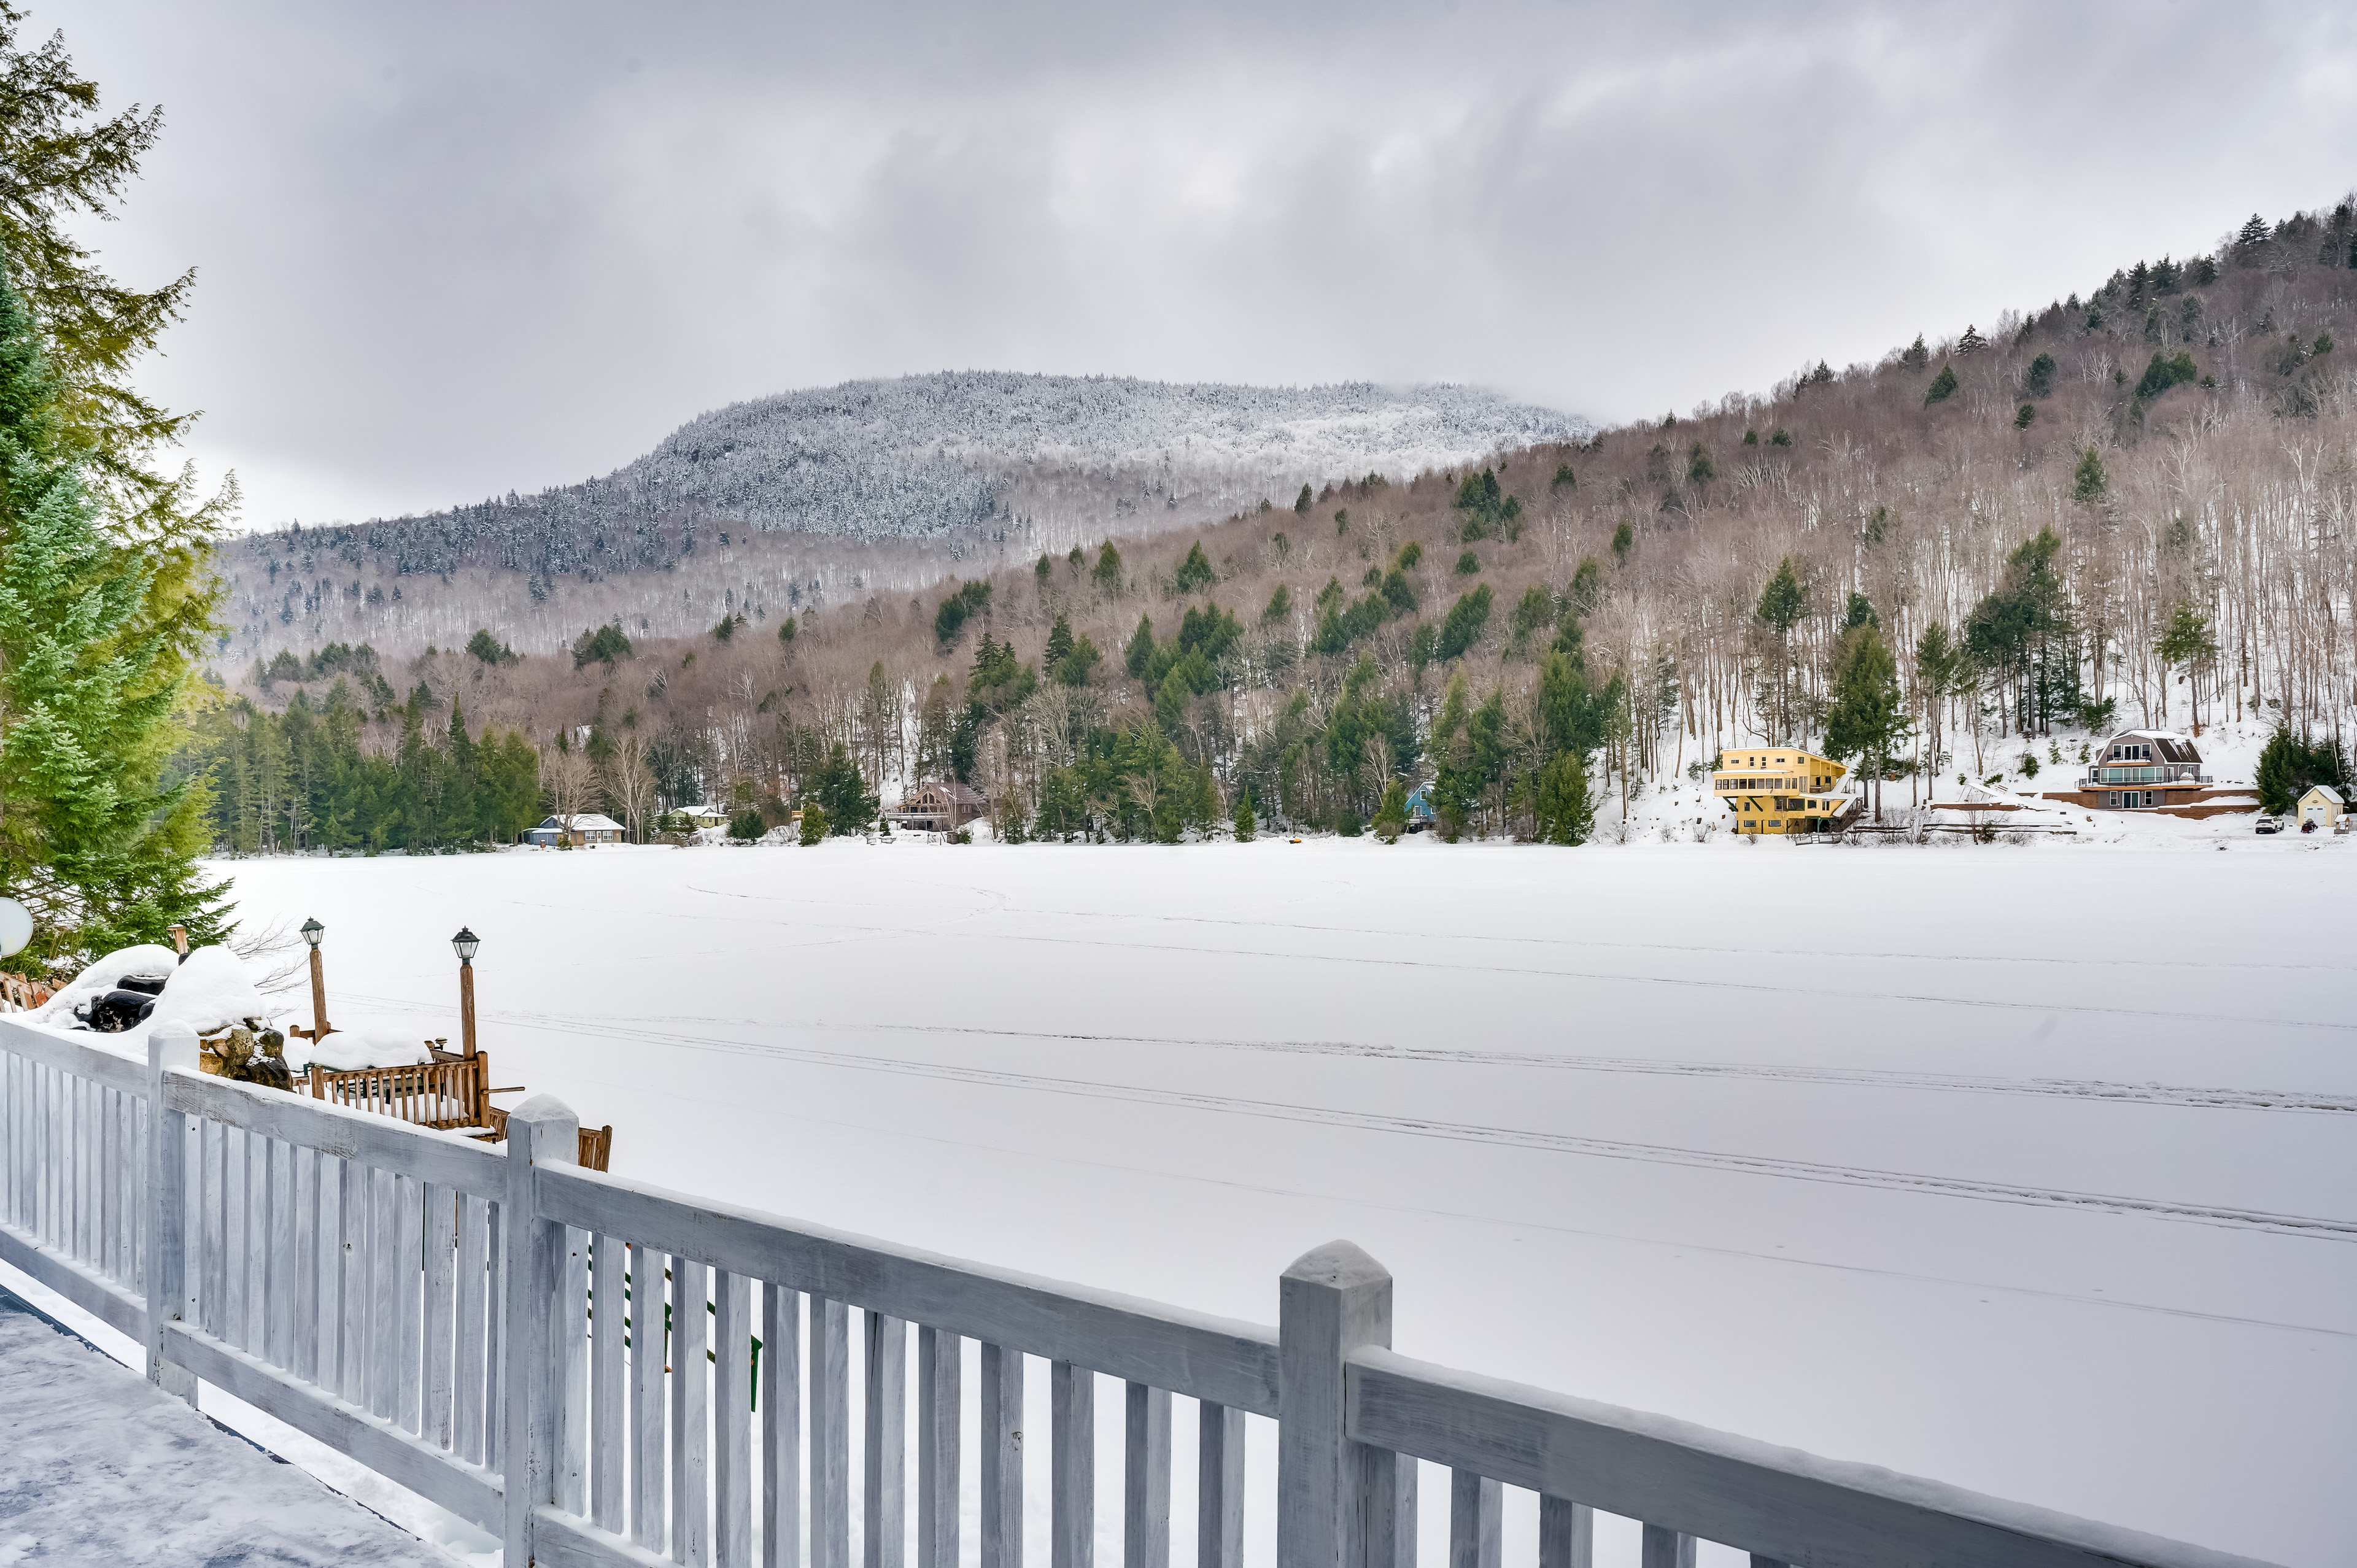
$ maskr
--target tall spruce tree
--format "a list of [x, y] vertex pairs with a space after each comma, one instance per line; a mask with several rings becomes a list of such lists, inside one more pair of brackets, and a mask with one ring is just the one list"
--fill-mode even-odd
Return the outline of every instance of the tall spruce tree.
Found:
[[185, 669], [153, 603], [162, 574], [145, 550], [111, 537], [102, 524], [102, 489], [90, 479], [95, 458], [62, 410], [70, 388], [51, 365], [36, 319], [11, 278], [0, 273], [0, 878], [36, 915], [29, 965], [59, 970], [133, 941], [162, 940], [172, 924], [185, 925], [197, 940], [219, 940], [227, 925], [225, 889], [202, 886], [193, 862], [203, 846], [204, 785], [192, 779], [165, 781], [165, 763], [179, 739]]
[[1774, 690], [1778, 744], [1792, 744], [1789, 698], [1792, 631], [1807, 612], [1807, 595], [1788, 556], [1781, 560], [1777, 571], [1767, 583], [1755, 610], [1755, 618], [1775, 634], [1777, 660]]
[[24, 10], [0, 0], [0, 250], [45, 351], [53, 384], [48, 395], [59, 441], [87, 454], [79, 480], [96, 506], [100, 535], [145, 583], [126, 614], [125, 635], [155, 644], [151, 678], [177, 687], [190, 678], [212, 629], [223, 589], [212, 570], [211, 547], [237, 508], [233, 478], [210, 499], [199, 499], [191, 469], [167, 470], [158, 457], [184, 434], [193, 416], [164, 409], [135, 388], [135, 371], [184, 309], [195, 280], [192, 269], [151, 290], [127, 286], [105, 272], [83, 240], [91, 218], [110, 218], [162, 132], [159, 107], [103, 113], [98, 83], [79, 75], [59, 34], [30, 50], [23, 47]]
[[1860, 623], [1844, 635], [1835, 677], [1832, 707], [1827, 718], [1825, 744], [1835, 757], [1857, 756], [1861, 776], [1874, 786], [1876, 819], [1881, 820], [1880, 787], [1892, 754], [1907, 727], [1907, 714], [1901, 701], [1895, 661], [1875, 626]]
[[1578, 751], [1568, 750], [1557, 753], [1542, 767], [1537, 775], [1534, 803], [1535, 834], [1540, 843], [1567, 846], [1584, 844], [1593, 833], [1594, 804], [1583, 757]]

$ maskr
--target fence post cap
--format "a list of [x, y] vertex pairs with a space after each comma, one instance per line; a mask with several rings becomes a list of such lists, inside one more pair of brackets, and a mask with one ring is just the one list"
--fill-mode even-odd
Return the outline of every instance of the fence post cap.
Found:
[[1343, 1290], [1392, 1283], [1389, 1272], [1353, 1242], [1338, 1239], [1303, 1254], [1284, 1272], [1283, 1280]]
[[148, 1058], [151, 1068], [158, 1069], [168, 1067], [195, 1068], [199, 1062], [199, 1038], [188, 1021], [174, 1019], [156, 1025], [148, 1036]]
[[533, 1095], [519, 1104], [508, 1113], [510, 1120], [543, 1124], [554, 1122], [571, 1122], [578, 1125], [577, 1114], [553, 1094], [543, 1092]]
[[533, 1095], [507, 1114], [508, 1144], [511, 1154], [521, 1150], [529, 1165], [551, 1164], [574, 1165], [578, 1164], [578, 1119], [576, 1113], [553, 1094], [544, 1093]]

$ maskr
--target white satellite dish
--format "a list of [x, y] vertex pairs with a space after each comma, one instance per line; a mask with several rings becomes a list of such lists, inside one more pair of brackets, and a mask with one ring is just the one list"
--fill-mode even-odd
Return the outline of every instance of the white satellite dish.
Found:
[[11, 956], [23, 950], [30, 942], [34, 930], [33, 917], [26, 907], [15, 899], [0, 897], [0, 957]]

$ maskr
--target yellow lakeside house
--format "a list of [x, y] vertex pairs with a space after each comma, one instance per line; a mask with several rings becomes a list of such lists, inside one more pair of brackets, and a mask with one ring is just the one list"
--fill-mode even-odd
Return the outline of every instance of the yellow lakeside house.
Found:
[[1726, 752], [1721, 758], [1724, 766], [1712, 776], [1712, 789], [1735, 814], [1738, 832], [1789, 834], [1824, 831], [1840, 825], [1857, 809], [1857, 798], [1835, 792], [1835, 786], [1847, 769], [1836, 761], [1791, 747], [1766, 747]]

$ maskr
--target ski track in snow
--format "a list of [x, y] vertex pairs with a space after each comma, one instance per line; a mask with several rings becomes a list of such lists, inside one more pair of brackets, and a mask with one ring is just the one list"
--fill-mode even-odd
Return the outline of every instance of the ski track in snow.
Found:
[[[2357, 1113], [2357, 1096], [2299, 1090], [2264, 1090], [2054, 1079], [2026, 1079], [1775, 1064], [1558, 1055], [1533, 1052], [1390, 1046], [1351, 1041], [1268, 1040], [990, 1028], [918, 1024], [815, 1022], [780, 1026], [774, 1020], [675, 1016], [679, 1022], [721, 1026], [820, 1029], [834, 1033], [862, 1032], [1190, 1047], [1202, 1049], [1462, 1066], [1525, 1068], [1544, 1070], [1760, 1080], [1928, 1091], [2012, 1095], [2198, 1108], [2310, 1113]], [[387, 1010], [438, 1011], [432, 1007], [388, 997], [358, 997]], [[584, 1020], [580, 1026], [613, 1027], [602, 1021]]]
[[[1459, 961], [1388, 954], [1280, 952], [1246, 949], [986, 930], [975, 934], [980, 940], [1148, 950], [1174, 955], [1262, 959], [1286, 963], [1308, 961], [1813, 997], [1839, 1002], [1900, 1002], [1942, 1006], [2357, 1033], [2357, 1021], [2193, 1012], [2177, 1009], [1945, 995], [1928, 993], [1859, 991], [1761, 982]], [[897, 939], [919, 932], [938, 934], [946, 928], [1001, 908], [973, 909], [929, 925], [866, 926], [799, 945], [822, 946], [870, 939]], [[1779, 954], [1770, 950], [1674, 947], [1660, 944], [1565, 943], [1547, 939], [1511, 939], [1566, 949], [1567, 947], [1617, 947], [1674, 953], [1717, 953], [1748, 958], [1819, 957], [1819, 954]], [[1486, 935], [1436, 936], [1412, 932], [1355, 932], [1344, 928], [1297, 926], [1280, 928], [1386, 937], [1412, 943], [1493, 940]], [[1092, 918], [1117, 918], [1125, 922], [1173, 921], [1258, 928], [1256, 921], [1225, 921], [1194, 917], [1098, 913]], [[762, 903], [770, 896], [689, 886], [707, 896]], [[1940, 956], [1904, 953], [1856, 953], [1854, 959], [1911, 961]], [[2341, 966], [2309, 965], [2283, 967], [2336, 971]], [[2015, 961], [1984, 956], [1973, 961], [1986, 963]], [[771, 923], [790, 927], [806, 922], [790, 919]], [[829, 922], [834, 932], [844, 932], [841, 922]], [[2218, 968], [2277, 967], [2218, 965]], [[2188, 965], [2165, 966], [2179, 972]]]
[[[2191, 1204], [2135, 1195], [2105, 1194], [1645, 1143], [1139, 1086], [753, 1041], [727, 1041], [589, 1018], [490, 1013], [485, 1015], [511, 1027], [583, 1034], [725, 1054], [766, 1056], [853, 1070], [931, 1078], [990, 1087], [1178, 1108], [1467, 1143], [1980, 1200], [2136, 1215], [2333, 1240], [2357, 1240], [2357, 1220], [2274, 1213], [2220, 1205]], [[760, 1020], [694, 1020], [733, 1027], [775, 1027]], [[366, 998], [391, 1006], [393, 999]]]

